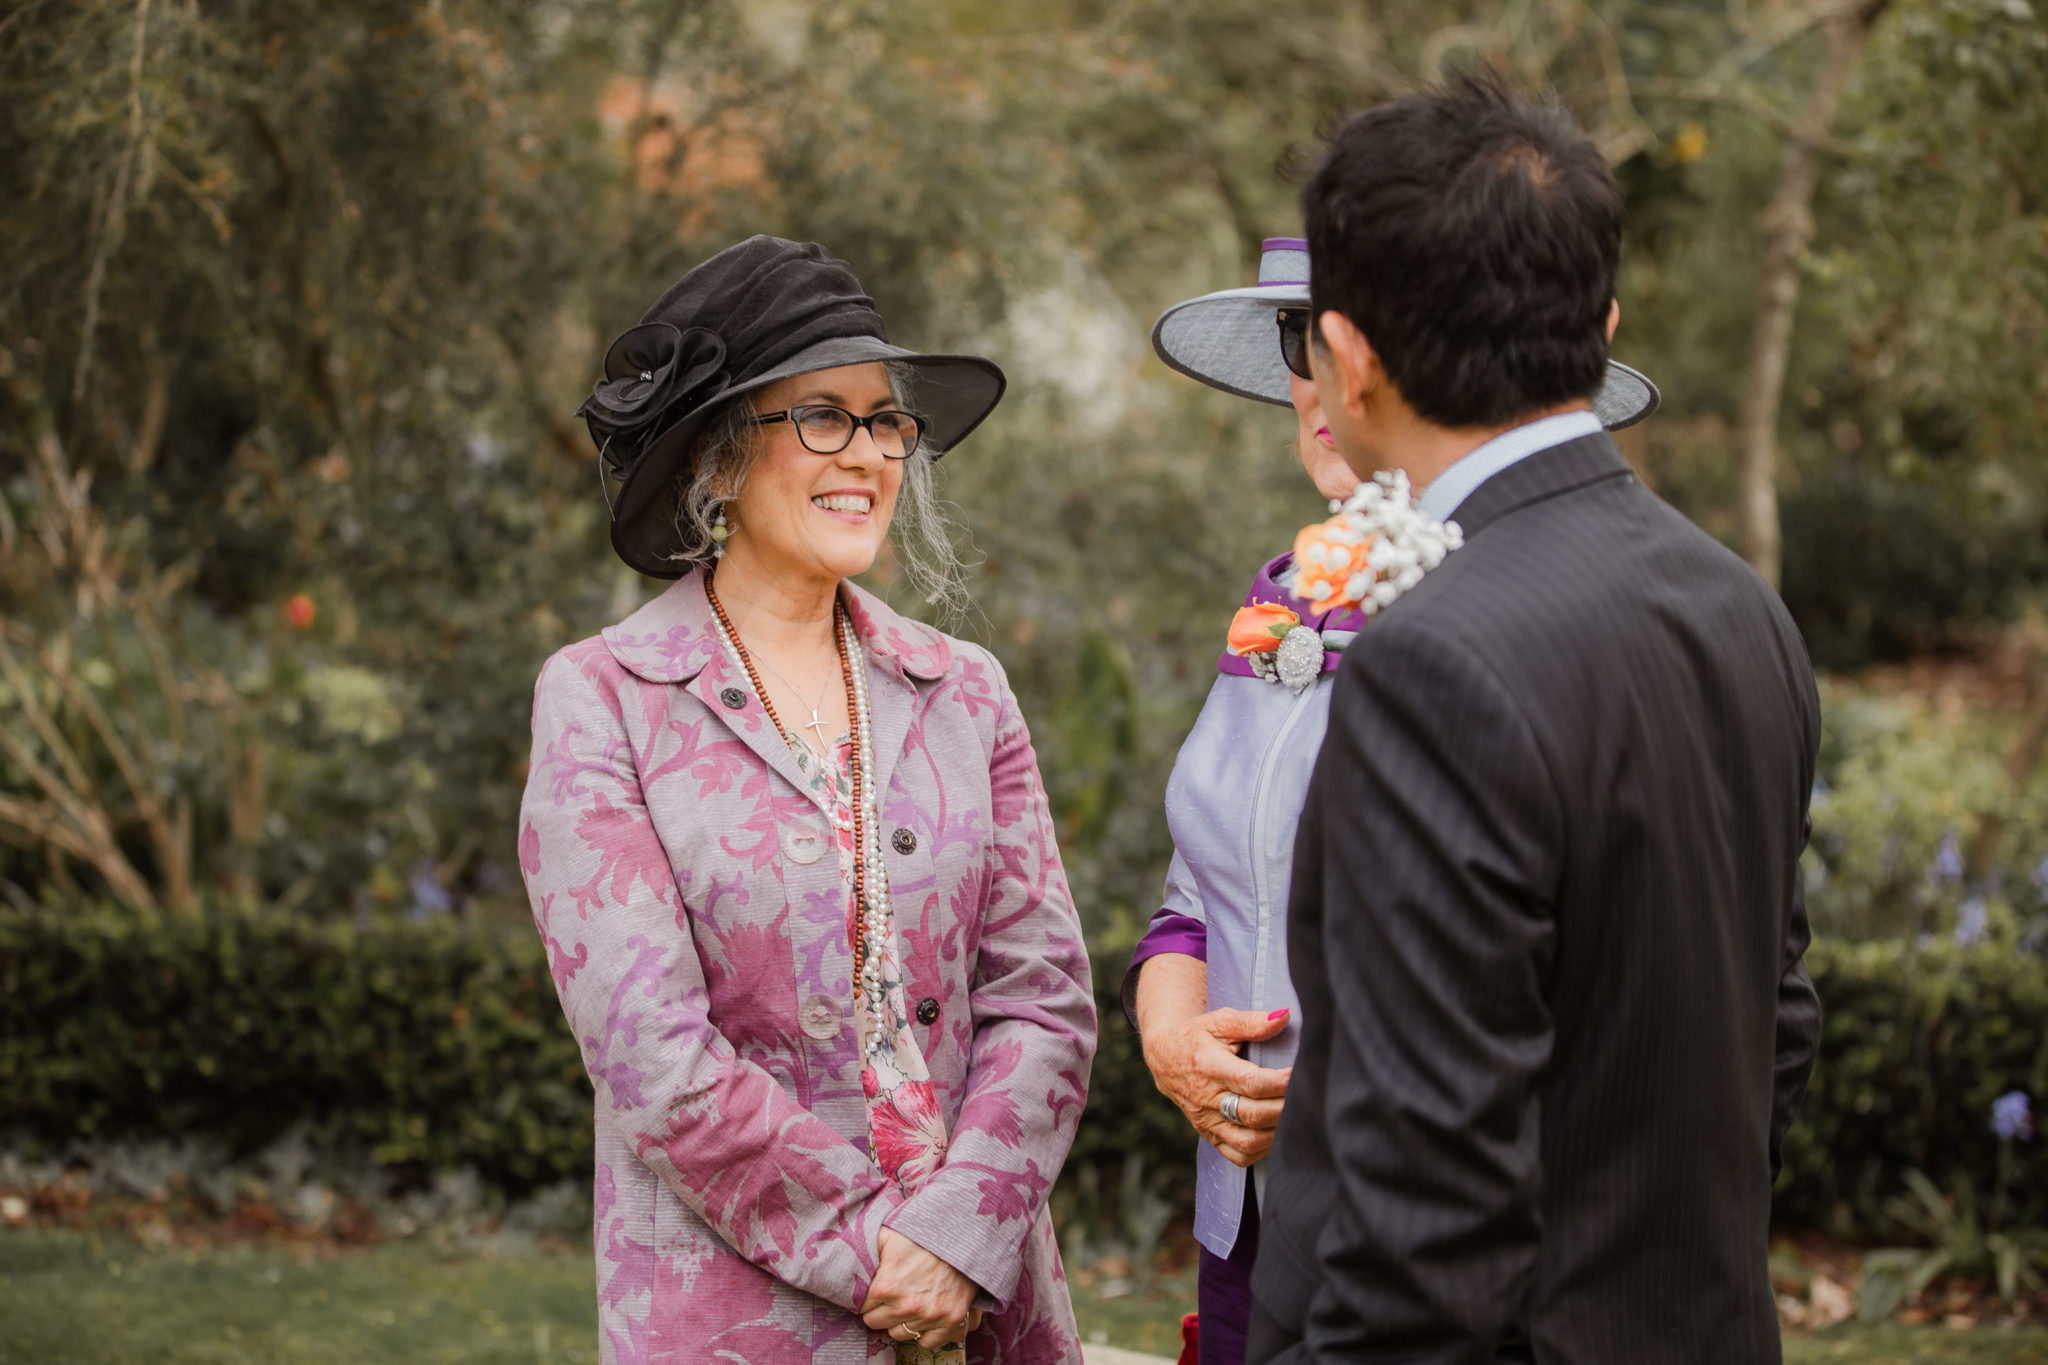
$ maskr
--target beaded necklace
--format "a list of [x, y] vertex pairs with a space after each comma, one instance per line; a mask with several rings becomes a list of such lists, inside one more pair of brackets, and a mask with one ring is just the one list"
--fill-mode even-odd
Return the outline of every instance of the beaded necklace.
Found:
[[[888, 884], [877, 833], [879, 820], [873, 775], [871, 732], [864, 670], [852, 664], [858, 651], [852, 625], [842, 603], [835, 602], [836, 641], [848, 706], [852, 759], [850, 763], [854, 890], [861, 928], [850, 945], [856, 993], [881, 991], [880, 953], [870, 953], [870, 945], [891, 931]], [[767, 715], [787, 745], [790, 737], [775, 710], [752, 660], [707, 576], [704, 587], [724, 646], [740, 665]], [[875, 1030], [869, 1041], [870, 1052], [883, 1047], [882, 1030]]]
[[[883, 1025], [887, 1007], [882, 971], [893, 933], [886, 867], [881, 856], [879, 811], [874, 777], [870, 717], [864, 667], [856, 665], [860, 646], [843, 603], [835, 603], [837, 645], [847, 697], [852, 758], [850, 764], [854, 894], [858, 921], [851, 945], [856, 1014], [866, 1000], [876, 1021], [862, 1040], [864, 1083], [886, 1065], [881, 1056], [892, 1049], [892, 1029]], [[742, 668], [763, 707], [787, 745], [791, 740], [767, 695], [759, 675], [707, 576], [705, 588], [722, 644]], [[904, 1094], [923, 1101], [936, 1117], [936, 1097], [915, 1043], [906, 1040], [916, 1066], [913, 1077], [893, 1091], [869, 1091], [870, 1124], [877, 1124], [879, 1110], [894, 1111]], [[933, 1349], [912, 1340], [893, 1344], [898, 1365], [965, 1365], [965, 1346], [959, 1342]], [[880, 1165], [883, 1160], [871, 1129], [871, 1153]], [[834, 812], [828, 812], [836, 828], [847, 828]], [[894, 1167], [884, 1166], [893, 1178], [901, 1178]], [[943, 1152], [944, 1134], [940, 1133], [938, 1147]]]

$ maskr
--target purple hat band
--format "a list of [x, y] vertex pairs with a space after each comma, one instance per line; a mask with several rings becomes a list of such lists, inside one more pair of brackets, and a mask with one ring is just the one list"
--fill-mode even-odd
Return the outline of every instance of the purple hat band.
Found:
[[1293, 238], [1268, 238], [1263, 241], [1258, 283], [1262, 286], [1282, 285], [1304, 287], [1308, 285], [1310, 277], [1309, 268], [1308, 245], [1305, 240]]

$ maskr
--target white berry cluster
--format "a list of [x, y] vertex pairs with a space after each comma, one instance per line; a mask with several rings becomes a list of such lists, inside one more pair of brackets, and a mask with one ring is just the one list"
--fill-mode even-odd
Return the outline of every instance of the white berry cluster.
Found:
[[1362, 566], [1356, 566], [1342, 594], [1370, 616], [1387, 607], [1421, 581], [1422, 577], [1463, 544], [1462, 529], [1455, 523], [1438, 522], [1421, 512], [1413, 499], [1407, 474], [1382, 472], [1362, 484], [1343, 506], [1328, 533], [1328, 539], [1369, 546]]

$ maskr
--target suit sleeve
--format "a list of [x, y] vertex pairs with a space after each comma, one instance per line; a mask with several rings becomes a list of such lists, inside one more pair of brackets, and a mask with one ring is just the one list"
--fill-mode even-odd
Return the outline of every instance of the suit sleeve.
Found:
[[1321, 769], [1322, 949], [1333, 996], [1345, 1003], [1333, 1019], [1325, 1120], [1336, 1180], [1316, 1256], [1322, 1274], [1298, 1349], [1282, 1359], [1486, 1363], [1522, 1303], [1540, 1241], [1538, 1083], [1552, 1051], [1553, 1023], [1544, 992], [1555, 941], [1553, 906], [1563, 836], [1554, 781], [1520, 708], [1480, 660], [1418, 619], [1382, 619], [1340, 672]]
[[665, 1185], [741, 1255], [785, 1282], [851, 1311], [858, 1311], [874, 1274], [879, 1230], [902, 1197], [863, 1151], [797, 1102], [768, 1071], [741, 1058], [710, 1017], [707, 988], [676, 874], [653, 827], [616, 693], [559, 654], [545, 669], [536, 691], [532, 764], [521, 810], [520, 857], [535, 918], [547, 947], [561, 1002], [596, 1091], [596, 1103]]
[[1790, 909], [1777, 998], [1773, 1092], [1769, 1134], [1769, 1162], [1774, 1182], [1782, 1169], [1782, 1144], [1803, 1103], [1818, 1049], [1821, 1027], [1821, 1005], [1803, 958], [1811, 942], [1802, 859], [1812, 835], [1811, 805], [1821, 736], [1820, 701], [1800, 637], [1775, 596], [1767, 592], [1766, 602], [1776, 610], [1781, 624], [1782, 655], [1797, 701], [1803, 740], [1800, 804], [1801, 830], [1792, 861]]
[[[1770, 1130], [1770, 1168], [1774, 1181], [1782, 1168], [1782, 1143], [1803, 1102], [1815, 1060], [1820, 1034], [1821, 1006], [1803, 959], [1811, 937], [1805, 902], [1803, 871], [1795, 865], [1789, 929], [1778, 992], [1773, 1100]], [[1811, 834], [1810, 814], [1804, 822], [1806, 838], [1801, 841], [1802, 848]]]
[[1067, 886], [1048, 803], [1024, 718], [1004, 681], [989, 770], [993, 825], [970, 1002], [973, 1031], [963, 1099], [944, 1159], [929, 1179], [885, 1223], [970, 1277], [987, 1295], [977, 1306], [998, 1311], [1009, 1308], [1024, 1262], [1022, 1244], [1037, 1224], [1077, 1130], [1096, 1044], [1096, 1018], [1090, 968], [1078, 916]]

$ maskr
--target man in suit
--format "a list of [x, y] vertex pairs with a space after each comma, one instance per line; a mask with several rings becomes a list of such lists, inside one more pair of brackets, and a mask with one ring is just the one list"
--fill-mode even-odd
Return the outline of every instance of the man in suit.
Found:
[[1333, 437], [1354, 471], [1406, 470], [1430, 514], [1461, 524], [1466, 543], [1364, 630], [1345, 658], [1296, 848], [1288, 951], [1304, 1029], [1266, 1193], [1249, 1361], [1746, 1365], [1781, 1360], [1766, 1254], [1771, 1183], [1818, 1041], [1819, 1005], [1801, 960], [1808, 940], [1799, 869], [1819, 733], [1818, 698], [1800, 636], [1774, 592], [1742, 562], [1639, 484], [1588, 407], [1607, 357], [1621, 229], [1620, 197], [1602, 158], [1566, 114], [1471, 75], [1368, 111], [1343, 128], [1303, 195], [1313, 274], [1310, 362]]

